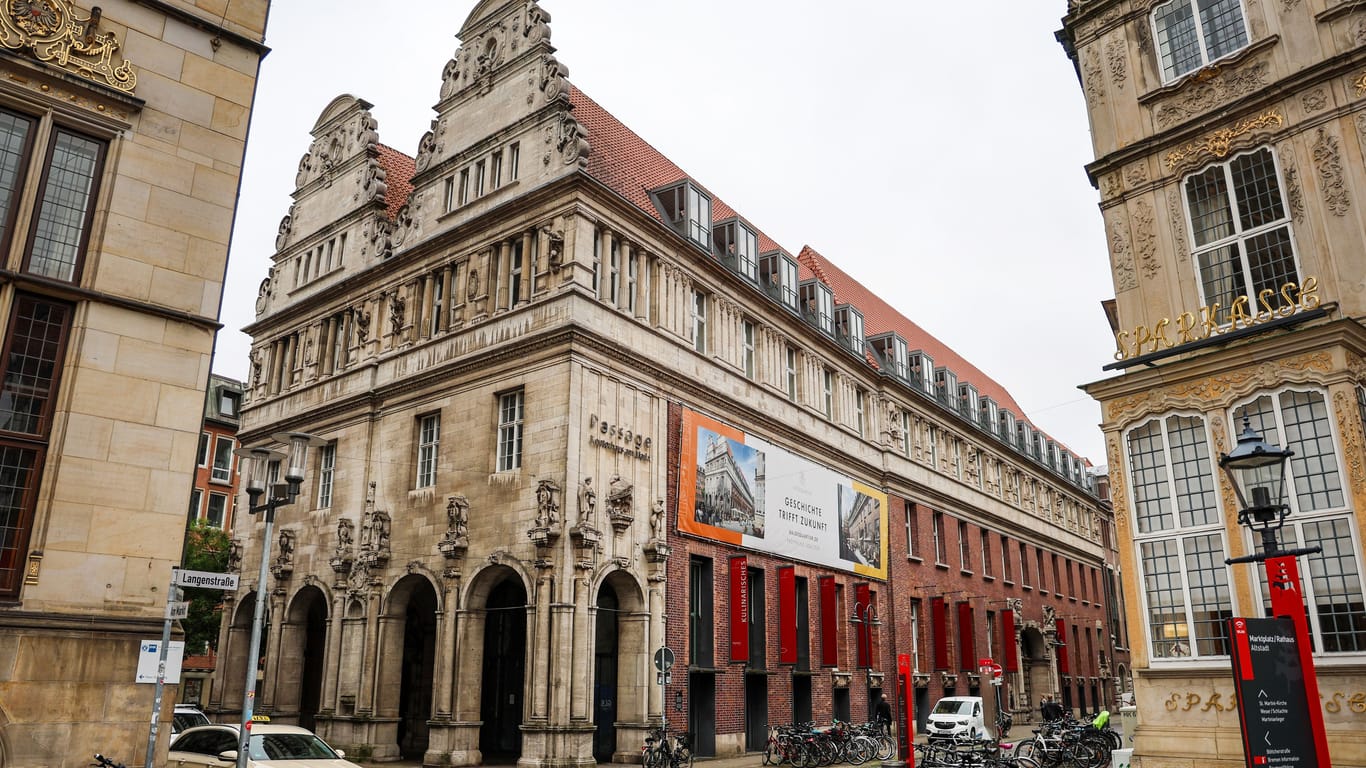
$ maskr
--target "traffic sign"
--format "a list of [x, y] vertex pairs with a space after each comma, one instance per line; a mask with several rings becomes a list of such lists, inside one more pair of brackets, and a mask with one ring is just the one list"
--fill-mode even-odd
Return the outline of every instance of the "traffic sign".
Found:
[[186, 619], [188, 616], [189, 602], [171, 602], [167, 604], [166, 615], [167, 619], [175, 620]]
[[674, 653], [671, 648], [666, 646], [658, 649], [654, 656], [654, 665], [656, 670], [661, 673], [669, 671], [674, 664], [675, 660]]
[[210, 572], [176, 569], [174, 582], [177, 586], [213, 589], [224, 591], [237, 591], [239, 574]]
[[1309, 708], [1293, 619], [1287, 617], [1263, 619], [1238, 617], [1228, 620], [1233, 649], [1232, 655], [1235, 687], [1238, 698], [1238, 710], [1243, 733], [1246, 765], [1252, 768], [1287, 766], [1310, 768], [1318, 765], [1312, 730], [1303, 726], [1302, 714]]

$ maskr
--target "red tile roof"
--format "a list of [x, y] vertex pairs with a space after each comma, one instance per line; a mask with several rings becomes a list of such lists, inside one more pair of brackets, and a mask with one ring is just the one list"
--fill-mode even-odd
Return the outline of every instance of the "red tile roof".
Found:
[[[661, 218], [647, 192], [690, 177], [684, 171], [577, 88], [570, 92], [575, 117], [587, 132], [590, 149], [588, 173], [656, 219]], [[797, 257], [800, 279], [818, 278], [833, 290], [836, 302], [852, 304], [864, 314], [865, 334], [871, 336], [886, 332], [896, 332], [906, 340], [911, 351], [922, 350], [932, 358], [936, 366], [945, 366], [957, 374], [959, 381], [974, 384], [981, 395], [990, 397], [1001, 407], [1023, 417], [1023, 410], [1006, 389], [915, 323], [902, 315], [811, 247], [805, 246]], [[713, 221], [721, 221], [736, 215], [735, 210], [713, 194]], [[782, 247], [760, 231], [760, 250], [765, 253]]]
[[411, 181], [415, 172], [415, 160], [403, 153], [384, 144], [378, 144], [380, 167], [385, 170], [387, 190], [385, 197], [387, 218], [393, 220], [401, 208], [406, 205], [413, 188]]

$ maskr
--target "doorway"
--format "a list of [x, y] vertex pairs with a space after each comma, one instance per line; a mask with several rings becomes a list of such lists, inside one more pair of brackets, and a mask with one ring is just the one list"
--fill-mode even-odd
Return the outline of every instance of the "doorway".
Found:
[[812, 708], [812, 684], [810, 675], [794, 675], [792, 679], [793, 693], [793, 724], [802, 724], [813, 721]]
[[928, 719], [930, 711], [929, 691], [927, 687], [916, 687], [914, 690], [914, 706], [915, 728], [918, 733], [922, 733], [926, 731], [928, 727]]
[[404, 616], [404, 628], [399, 698], [399, 719], [397, 733], [400, 755], [407, 760], [421, 760], [429, 747], [429, 728], [434, 676], [437, 597], [431, 584], [423, 578], [413, 576]]
[[701, 672], [689, 674], [689, 699], [688, 721], [689, 731], [693, 734], [695, 755], [702, 757], [711, 757], [716, 755], [715, 739], [716, 727], [715, 704], [715, 679], [712, 673]]
[[610, 763], [616, 748], [616, 736], [618, 669], [619, 602], [614, 591], [605, 584], [599, 593], [597, 601], [593, 707], [595, 727], [593, 746], [594, 757], [600, 763]]
[[315, 730], [317, 713], [320, 707], [326, 639], [328, 610], [326, 598], [318, 587], [310, 586], [300, 590], [295, 599], [295, 604], [291, 612], [291, 626], [287, 626], [286, 631], [298, 638], [295, 633], [302, 629], [302, 647], [297, 646], [301, 665], [299, 676], [298, 704], [299, 708], [299, 724], [306, 729]]
[[851, 721], [851, 699], [848, 687], [840, 687], [832, 689], [832, 712], [833, 718], [846, 722]]
[[764, 674], [747, 674], [745, 678], [746, 744], [746, 750], [753, 752], [763, 751], [766, 745], [768, 733], [768, 676]]
[[520, 583], [512, 579], [506, 579], [493, 588], [487, 601], [483, 643], [483, 668], [482, 672], [480, 749], [486, 763], [515, 761], [520, 755], [526, 649], [526, 591]]

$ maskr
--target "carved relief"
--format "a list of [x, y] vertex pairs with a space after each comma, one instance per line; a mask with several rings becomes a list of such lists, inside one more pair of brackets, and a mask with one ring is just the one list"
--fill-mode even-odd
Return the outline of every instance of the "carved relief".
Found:
[[1185, 263], [1189, 255], [1188, 239], [1185, 226], [1185, 220], [1179, 193], [1174, 192], [1167, 194], [1169, 221], [1172, 237], [1178, 263]]
[[585, 477], [579, 487], [578, 519], [580, 524], [590, 523], [595, 515], [597, 494], [592, 485], [592, 477]]
[[[561, 113], [557, 127], [546, 129], [553, 132], [555, 149], [560, 153], [563, 163], [567, 165], [578, 163], [585, 164], [589, 154], [589, 146], [586, 133], [580, 124], [567, 111]], [[547, 141], [551, 141], [551, 134], [547, 134]]]
[[289, 529], [282, 529], [279, 534], [277, 545], [277, 555], [271, 567], [271, 571], [277, 580], [288, 579], [292, 573], [294, 565], [294, 555], [297, 533]]
[[536, 491], [537, 509], [537, 525], [541, 527], [551, 527], [558, 526], [560, 521], [560, 507], [557, 497], [561, 489], [553, 480], [539, 480]]
[[363, 230], [362, 235], [368, 239], [368, 248], [375, 258], [381, 260], [388, 259], [393, 254], [392, 224], [382, 219], [376, 218]]
[[538, 84], [538, 88], [544, 95], [547, 102], [569, 98], [569, 92], [566, 79], [569, 74], [568, 68], [557, 60], [553, 55], [548, 53], [542, 55], [541, 66], [541, 72]]
[[1220, 129], [1199, 140], [1192, 142], [1181, 148], [1169, 152], [1165, 158], [1165, 163], [1169, 171], [1174, 171], [1181, 167], [1191, 165], [1201, 161], [1207, 156], [1221, 159], [1226, 156], [1234, 149], [1253, 142], [1255, 131], [1267, 128], [1280, 128], [1284, 123], [1284, 118], [1278, 110], [1272, 109], [1262, 114], [1242, 121], [1232, 127]]
[[1307, 114], [1319, 111], [1325, 108], [1328, 103], [1328, 95], [1324, 88], [1317, 88], [1301, 96], [1301, 102], [1303, 107]]
[[1266, 388], [1285, 383], [1302, 383], [1316, 380], [1319, 375], [1332, 369], [1332, 358], [1327, 352], [1314, 352], [1265, 364], [1254, 369], [1244, 369], [1193, 381], [1184, 382], [1110, 401], [1105, 408], [1107, 422], [1121, 425], [1131, 423], [1153, 412], [1175, 408], [1190, 407], [1202, 410], [1226, 407], [1236, 399], [1260, 388]]
[[1123, 40], [1112, 40], [1104, 46], [1112, 80], [1116, 90], [1122, 89], [1127, 79], [1127, 48]]
[[1303, 197], [1297, 169], [1294, 163], [1294, 149], [1289, 143], [1281, 146], [1278, 152], [1286, 183], [1286, 190], [1287, 200], [1294, 220], [1298, 223], [1303, 221], [1304, 213]]
[[1119, 195], [1123, 189], [1122, 179], [1119, 173], [1106, 174], [1101, 179], [1101, 189], [1102, 199], [1111, 199]]
[[1144, 278], [1150, 280], [1154, 279], [1160, 269], [1160, 262], [1156, 255], [1156, 237], [1154, 231], [1154, 218], [1152, 206], [1145, 200], [1141, 200], [1136, 204], [1133, 220], [1134, 248], [1137, 254], [1141, 270]]
[[1147, 170], [1145, 162], [1140, 162], [1131, 166], [1125, 170], [1125, 180], [1130, 187], [1137, 187], [1145, 184], [1148, 180]]
[[229, 541], [229, 547], [227, 567], [227, 572], [238, 573], [241, 571], [241, 565], [243, 554], [243, 545], [240, 539], [234, 538]]
[[446, 559], [459, 559], [463, 557], [468, 547], [468, 519], [469, 503], [467, 498], [462, 494], [449, 495], [446, 511], [448, 519], [448, 528], [442, 539], [438, 544], [438, 548]]
[[353, 311], [353, 315], [355, 322], [357, 341], [362, 344], [367, 341], [368, 337], [370, 318], [370, 313], [365, 308], [364, 303]]
[[543, 225], [540, 229], [541, 235], [546, 238], [546, 246], [548, 266], [552, 271], [558, 271], [561, 267], [563, 262], [564, 242], [564, 230], [552, 230], [550, 225]]
[[1267, 83], [1269, 64], [1263, 61], [1229, 72], [1223, 72], [1205, 81], [1183, 90], [1179, 98], [1163, 104], [1156, 108], [1154, 117], [1159, 127], [1165, 129], [1264, 87]]
[[382, 167], [377, 159], [372, 158], [368, 161], [366, 172], [360, 182], [360, 190], [356, 199], [362, 199], [367, 202], [384, 202], [388, 187], [386, 182], [387, 173]]
[[1366, 72], [1352, 79], [1351, 84], [1354, 89], [1354, 96], [1359, 98], [1366, 94]]
[[552, 20], [550, 14], [544, 11], [535, 1], [531, 0], [527, 5], [525, 26], [523, 34], [528, 48], [542, 41], [549, 41], [552, 33], [548, 23]]
[[442, 82], [439, 93], [442, 100], [450, 97], [460, 90], [462, 83], [462, 76], [463, 72], [462, 61], [463, 49], [457, 48], [456, 52], [443, 68], [442, 75]]
[[137, 76], [129, 62], [121, 57], [116, 65], [114, 58], [122, 46], [111, 33], [98, 32], [102, 13], [97, 5], [88, 15], [65, 0], [11, 0], [0, 15], [0, 46], [10, 50], [31, 52], [40, 61], [54, 62], [59, 66], [94, 81], [101, 82], [121, 91], [131, 93], [137, 85]]
[[434, 131], [428, 130], [421, 138], [419, 142], [418, 152], [415, 160], [415, 168], [417, 172], [425, 171], [430, 165], [433, 154], [436, 152], [436, 140]]
[[1132, 290], [1137, 287], [1137, 279], [1129, 241], [1129, 235], [1124, 220], [1117, 220], [1111, 223], [1110, 241], [1115, 282], [1118, 291]]
[[1334, 394], [1334, 404], [1338, 425], [1344, 444], [1347, 469], [1356, 503], [1360, 506], [1366, 499], [1366, 447], [1363, 443], [1362, 431], [1366, 426], [1362, 424], [1360, 411], [1355, 401], [1345, 392], [1339, 391]]
[[1104, 99], [1103, 89], [1101, 84], [1103, 80], [1102, 67], [1099, 55], [1093, 46], [1087, 49], [1083, 57], [1083, 78], [1087, 102], [1089, 106], [1094, 107], [1102, 103]]
[[349, 518], [340, 518], [337, 524], [337, 544], [333, 557], [328, 560], [335, 572], [339, 574], [345, 574], [349, 572], [355, 558], [354, 549], [354, 524]]
[[292, 223], [294, 210], [294, 206], [291, 205], [288, 212], [282, 219], [279, 225], [276, 243], [276, 251], [284, 250], [288, 244], [290, 236], [292, 232]]
[[614, 528], [620, 532], [625, 530], [634, 521], [633, 506], [633, 485], [616, 474], [614, 474], [608, 488], [606, 500], [609, 517]]
[[1317, 138], [1312, 148], [1312, 154], [1324, 200], [1329, 210], [1337, 216], [1344, 216], [1350, 207], [1350, 201], [1344, 180], [1340, 156], [1338, 139], [1320, 127], [1317, 132]]
[[396, 290], [389, 295], [389, 316], [391, 327], [391, 334], [396, 335], [402, 332], [405, 326], [406, 299], [400, 290]]

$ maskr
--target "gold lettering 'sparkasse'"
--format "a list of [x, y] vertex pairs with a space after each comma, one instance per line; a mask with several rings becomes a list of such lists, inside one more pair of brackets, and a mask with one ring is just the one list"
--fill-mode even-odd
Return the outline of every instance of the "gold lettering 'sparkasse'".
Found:
[[[1268, 288], [1259, 292], [1257, 298], [1257, 311], [1253, 312], [1247, 296], [1239, 296], [1229, 308], [1226, 324], [1220, 326], [1219, 317], [1222, 306], [1218, 303], [1199, 308], [1198, 314], [1184, 311], [1173, 324], [1170, 318], [1164, 318], [1152, 326], [1138, 326], [1132, 331], [1120, 331], [1116, 333], [1116, 351], [1114, 358], [1120, 361], [1225, 334], [1240, 328], [1250, 327], [1319, 307], [1321, 303], [1316, 277], [1307, 277], [1302, 284], [1287, 282], [1277, 291]], [[1273, 305], [1273, 300], [1279, 296], [1279, 306]]]

